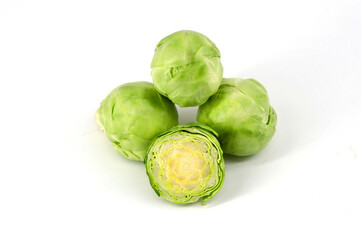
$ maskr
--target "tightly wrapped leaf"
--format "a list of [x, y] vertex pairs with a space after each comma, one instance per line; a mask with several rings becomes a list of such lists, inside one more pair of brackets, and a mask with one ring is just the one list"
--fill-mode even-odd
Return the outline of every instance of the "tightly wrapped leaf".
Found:
[[207, 99], [217, 91], [221, 83], [223, 72], [223, 68], [220, 59], [220, 53], [216, 45], [205, 36], [199, 33], [192, 31], [180, 31], [172, 34], [161, 40], [156, 47], [154, 56], [151, 65], [153, 82], [156, 89], [163, 95], [179, 106], [184, 107], [198, 106], [207, 101]]
[[266, 89], [257, 81], [253, 79], [224, 78], [217, 93], [210, 98], [207, 102], [199, 107], [197, 118], [198, 121], [211, 127], [219, 134], [219, 138], [223, 151], [226, 153], [238, 156], [245, 156], [257, 153], [265, 147], [274, 135], [277, 122], [277, 116], [274, 110], [269, 104], [269, 98]]
[[150, 141], [157, 135], [169, 129], [178, 124], [178, 114], [174, 104], [168, 99], [159, 94], [150, 82], [134, 82], [124, 84], [114, 89], [101, 103], [96, 115], [96, 120], [101, 129], [103, 129], [106, 135], [113, 145], [115, 149], [125, 157], [134, 160], [143, 161]]

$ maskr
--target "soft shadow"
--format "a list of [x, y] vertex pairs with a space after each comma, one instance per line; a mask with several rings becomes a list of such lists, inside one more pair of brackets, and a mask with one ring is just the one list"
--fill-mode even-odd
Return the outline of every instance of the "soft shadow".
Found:
[[236, 199], [246, 194], [249, 194], [267, 183], [267, 178], [272, 173], [268, 171], [267, 165], [271, 165], [281, 159], [281, 156], [277, 156], [277, 151], [275, 151], [276, 145], [272, 144], [269, 148], [265, 149], [254, 155], [243, 157], [239, 157], [226, 154], [224, 155], [225, 165], [225, 180], [222, 188], [218, 194], [214, 198], [210, 200], [208, 206], [211, 207], [219, 205]]
[[185, 124], [189, 123], [194, 122], [196, 121], [197, 115], [198, 107], [190, 107], [184, 108], [177, 106], [177, 108], [179, 116], [179, 124]]
[[243, 162], [248, 161], [252, 159], [254, 155], [248, 156], [236, 156], [224, 153], [226, 154], [223, 155], [226, 162]]

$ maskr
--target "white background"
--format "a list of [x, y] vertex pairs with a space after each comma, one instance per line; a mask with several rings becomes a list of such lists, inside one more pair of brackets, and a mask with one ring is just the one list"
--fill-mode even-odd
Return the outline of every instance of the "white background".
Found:
[[[361, 49], [361, 2], [356, 0], [334, 1], [305, 0], [299, 1], [264, 0], [246, 1], [116, 1], [74, 0], [52, 1], [0, 0], [0, 202], [0, 239], [271, 239], [361, 239]], [[115, 152], [103, 133], [98, 130], [93, 118], [94, 113], [100, 102], [111, 90], [122, 83], [134, 81], [151, 81], [150, 64], [156, 44], [165, 36], [182, 29], [199, 31], [209, 37], [220, 48], [225, 77], [254, 77], [266, 87], [279, 119], [276, 134], [266, 149], [258, 154], [247, 158], [226, 157], [226, 177], [222, 190], [204, 206], [198, 203], [184, 206], [174, 204], [156, 196], [149, 184], [143, 164], [125, 159]], [[194, 121], [197, 108], [179, 109], [181, 123]]]

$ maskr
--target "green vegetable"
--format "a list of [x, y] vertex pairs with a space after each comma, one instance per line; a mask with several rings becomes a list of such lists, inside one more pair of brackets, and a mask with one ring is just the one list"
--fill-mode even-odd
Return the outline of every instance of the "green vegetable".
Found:
[[199, 107], [197, 118], [198, 121], [211, 127], [219, 134], [219, 138], [223, 151], [226, 153], [239, 156], [246, 156], [256, 153], [264, 148], [268, 143], [274, 134], [277, 121], [277, 116], [274, 110], [269, 104], [269, 98], [266, 89], [260, 83], [253, 79], [247, 79], [225, 78], [222, 83], [217, 93], [210, 98], [207, 102]]
[[121, 85], [113, 90], [101, 103], [96, 115], [96, 121], [104, 131], [106, 135], [113, 144], [114, 148], [125, 157], [134, 160], [143, 161], [150, 141], [157, 135], [165, 131], [178, 124], [178, 114], [174, 104], [169, 100], [158, 93], [150, 82], [134, 82]]
[[224, 180], [224, 163], [222, 150], [216, 137], [218, 135], [212, 129], [202, 124], [194, 123], [186, 125], [179, 125], [160, 135], [151, 142], [145, 162], [146, 170], [149, 177], [150, 183], [157, 195], [176, 203], [183, 204], [195, 202], [202, 198], [203, 203], [215, 195], [220, 189]]
[[163, 95], [167, 97], [173, 102], [182, 107], [198, 106], [207, 101], [207, 99], [217, 91], [222, 81], [223, 68], [220, 59], [220, 53], [215, 44], [202, 34], [192, 31], [180, 31], [172, 34], [161, 40], [156, 47], [154, 56], [151, 65], [152, 70], [151, 72], [155, 88]]

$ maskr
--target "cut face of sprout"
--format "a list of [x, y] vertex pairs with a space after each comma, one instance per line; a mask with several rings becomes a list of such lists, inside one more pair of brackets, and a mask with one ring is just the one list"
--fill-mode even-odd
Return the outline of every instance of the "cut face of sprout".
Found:
[[220, 186], [218, 186], [223, 179], [223, 174], [220, 170], [220, 165], [224, 164], [219, 151], [204, 135], [180, 131], [159, 139], [154, 142], [153, 146], [148, 153], [148, 159], [146, 163], [147, 171], [154, 189], [163, 197], [171, 201], [179, 203], [195, 202], [202, 197], [210, 194], [216, 188], [218, 192]]

